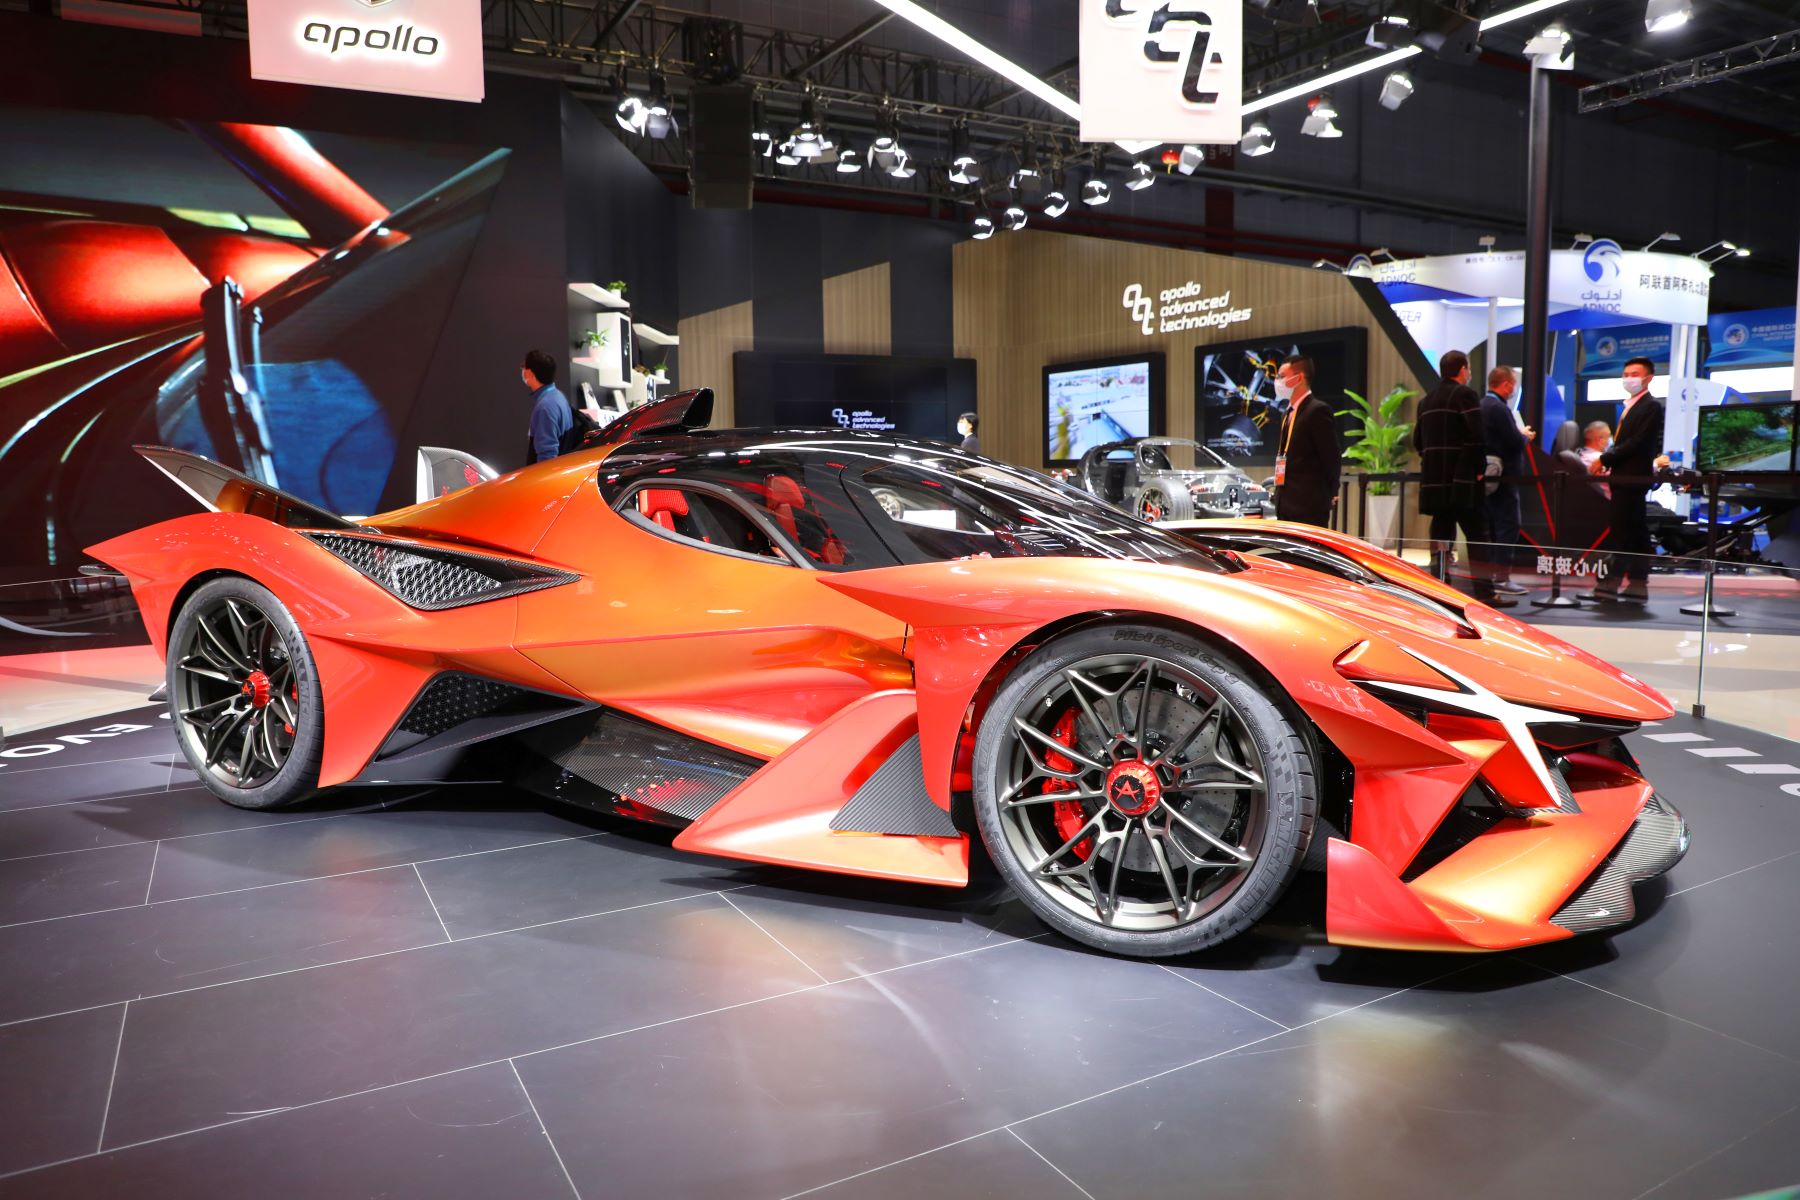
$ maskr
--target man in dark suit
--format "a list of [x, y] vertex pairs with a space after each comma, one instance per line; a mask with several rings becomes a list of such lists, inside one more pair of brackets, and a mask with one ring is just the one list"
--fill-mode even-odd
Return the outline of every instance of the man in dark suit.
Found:
[[[1611, 481], [1610, 516], [1610, 540], [1616, 552], [1606, 577], [1596, 586], [1595, 599], [1647, 601], [1650, 558], [1654, 552], [1646, 517], [1647, 496], [1658, 456], [1662, 453], [1665, 408], [1648, 390], [1655, 374], [1653, 361], [1642, 357], [1627, 360], [1621, 376], [1628, 397], [1611, 448], [1600, 455], [1589, 470], [1594, 474], [1610, 473], [1618, 478]], [[1621, 594], [1620, 575], [1627, 579]]]
[[[1500, 476], [1522, 476], [1527, 472], [1526, 457], [1532, 431], [1520, 423], [1512, 402], [1517, 390], [1517, 378], [1511, 367], [1495, 365], [1487, 376], [1487, 392], [1480, 403], [1486, 457], [1498, 461]], [[1521, 542], [1520, 501], [1516, 484], [1509, 482], [1489, 483], [1484, 505], [1490, 532], [1495, 548], [1495, 578], [1497, 590], [1511, 594], [1521, 594], [1526, 590], [1510, 582], [1512, 570], [1516, 563], [1516, 549]]]
[[1295, 355], [1283, 361], [1273, 382], [1278, 399], [1286, 401], [1288, 412], [1277, 434], [1276, 507], [1278, 519], [1328, 526], [1338, 496], [1342, 459], [1332, 407], [1312, 393], [1314, 365], [1309, 356]]
[[1448, 555], [1460, 528], [1469, 548], [1472, 591], [1476, 599], [1500, 608], [1516, 605], [1516, 597], [1496, 594], [1488, 542], [1489, 534], [1483, 503], [1486, 454], [1479, 397], [1468, 385], [1472, 373], [1466, 354], [1452, 349], [1440, 357], [1440, 384], [1420, 402], [1413, 441], [1421, 459], [1420, 512], [1431, 517], [1430, 532], [1434, 555]]

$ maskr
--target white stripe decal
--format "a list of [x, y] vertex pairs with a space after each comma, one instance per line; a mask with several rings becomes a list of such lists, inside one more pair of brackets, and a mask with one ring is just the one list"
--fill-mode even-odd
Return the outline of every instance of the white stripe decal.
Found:
[[1759, 762], [1761, 763], [1732, 763], [1726, 764], [1735, 770], [1747, 774], [1774, 775], [1800, 775], [1800, 766], [1777, 763]]
[[1752, 758], [1761, 757], [1760, 753], [1743, 748], [1733, 747], [1688, 747], [1687, 752], [1696, 756], [1707, 758], [1725, 758], [1729, 757], [1744, 758]]
[[1689, 732], [1668, 732], [1666, 733], [1654, 733], [1642, 735], [1648, 740], [1668, 744], [1707, 742], [1714, 740], [1707, 736]]

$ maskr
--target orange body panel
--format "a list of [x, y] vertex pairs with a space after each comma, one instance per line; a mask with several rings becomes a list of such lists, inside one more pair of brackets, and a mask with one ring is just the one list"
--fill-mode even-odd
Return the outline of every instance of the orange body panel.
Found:
[[1196, 631], [1279, 690], [1354, 767], [1356, 792], [1349, 838], [1330, 844], [1328, 928], [1334, 942], [1415, 948], [1495, 949], [1569, 936], [1548, 920], [1628, 831], [1650, 790], [1617, 762], [1580, 756], [1580, 813], [1524, 813], [1504, 820], [1408, 883], [1400, 877], [1478, 776], [1516, 805], [1542, 804], [1535, 769], [1496, 720], [1432, 717], [1426, 725], [1374, 697], [1358, 679], [1452, 688], [1415, 654], [1474, 679], [1504, 699], [1614, 721], [1661, 720], [1673, 711], [1654, 691], [1595, 658], [1476, 603], [1365, 544], [1315, 529], [1254, 521], [1250, 530], [1292, 533], [1349, 555], [1368, 569], [1463, 612], [1477, 636], [1437, 611], [1335, 577], [1251, 554], [1241, 571], [1215, 573], [1163, 564], [1090, 558], [979, 558], [830, 573], [683, 544], [640, 527], [609, 509], [598, 486], [607, 450], [572, 455], [364, 522], [382, 533], [490, 550], [574, 573], [574, 581], [512, 597], [429, 613], [411, 609], [301, 534], [248, 514], [218, 513], [166, 522], [93, 549], [128, 575], [160, 651], [178, 592], [202, 573], [230, 569], [267, 585], [293, 613], [313, 648], [326, 696], [326, 784], [357, 777], [426, 680], [451, 667], [597, 703], [768, 763], [688, 826], [675, 845], [704, 853], [941, 885], [967, 882], [968, 839], [836, 833], [829, 824], [863, 780], [916, 730], [929, 795], [949, 812], [958, 757], [966, 765], [978, 702], [1046, 629], [1102, 619]]
[[859, 786], [899, 743], [916, 731], [916, 699], [909, 691], [868, 694], [829, 717], [674, 839], [676, 848], [762, 862], [804, 866], [827, 871], [913, 882], [960, 886], [968, 882], [968, 839], [864, 834], [832, 831], [829, 824]]

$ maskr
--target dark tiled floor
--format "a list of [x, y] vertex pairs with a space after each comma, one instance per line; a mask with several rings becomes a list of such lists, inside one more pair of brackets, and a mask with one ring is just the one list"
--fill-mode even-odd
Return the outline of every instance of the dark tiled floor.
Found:
[[[1633, 740], [1650, 773], [1690, 817], [1697, 843], [1633, 929], [1499, 959], [1376, 954], [1323, 944], [1321, 881], [1306, 876], [1257, 930], [1216, 952], [1164, 965], [1096, 956], [1047, 935], [980, 863], [970, 889], [909, 888], [683, 856], [652, 832], [489, 791], [342, 794], [330, 804], [277, 815], [233, 811], [176, 777], [167, 729], [151, 714], [124, 715], [147, 728], [73, 742], [0, 771], [0, 1197], [209, 1197], [1014, 1196], [1728, 1197], [1800, 1182], [1800, 1058], [1792, 929], [1800, 909], [1800, 798], [1674, 743]], [[1681, 720], [1665, 726], [1798, 763], [1800, 747], [1750, 733]]]

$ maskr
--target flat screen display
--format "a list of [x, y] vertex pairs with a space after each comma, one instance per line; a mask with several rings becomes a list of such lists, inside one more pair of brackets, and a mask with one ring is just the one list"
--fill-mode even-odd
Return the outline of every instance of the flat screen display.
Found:
[[961, 413], [977, 411], [974, 360], [747, 351], [734, 354], [735, 422], [742, 427], [838, 428], [902, 434], [952, 443], [961, 442], [955, 424]]
[[[1359, 326], [1200, 346], [1195, 349], [1196, 393], [1196, 438], [1227, 461], [1239, 466], [1272, 467], [1278, 452], [1277, 441], [1288, 407], [1276, 396], [1273, 381], [1283, 359], [1299, 353], [1314, 360], [1313, 391], [1337, 412], [1350, 407], [1343, 394], [1348, 389], [1366, 397], [1366, 359], [1367, 331]], [[1353, 417], [1339, 417], [1340, 443], [1355, 425]]]
[[1698, 412], [1698, 432], [1695, 467], [1701, 471], [1786, 471], [1794, 469], [1796, 404], [1788, 402], [1768, 404], [1737, 404], [1701, 408]]
[[1045, 463], [1064, 464], [1078, 461], [1089, 449], [1128, 438], [1160, 435], [1163, 427], [1164, 395], [1164, 356], [1159, 353], [1054, 365], [1044, 368], [1045, 428]]

